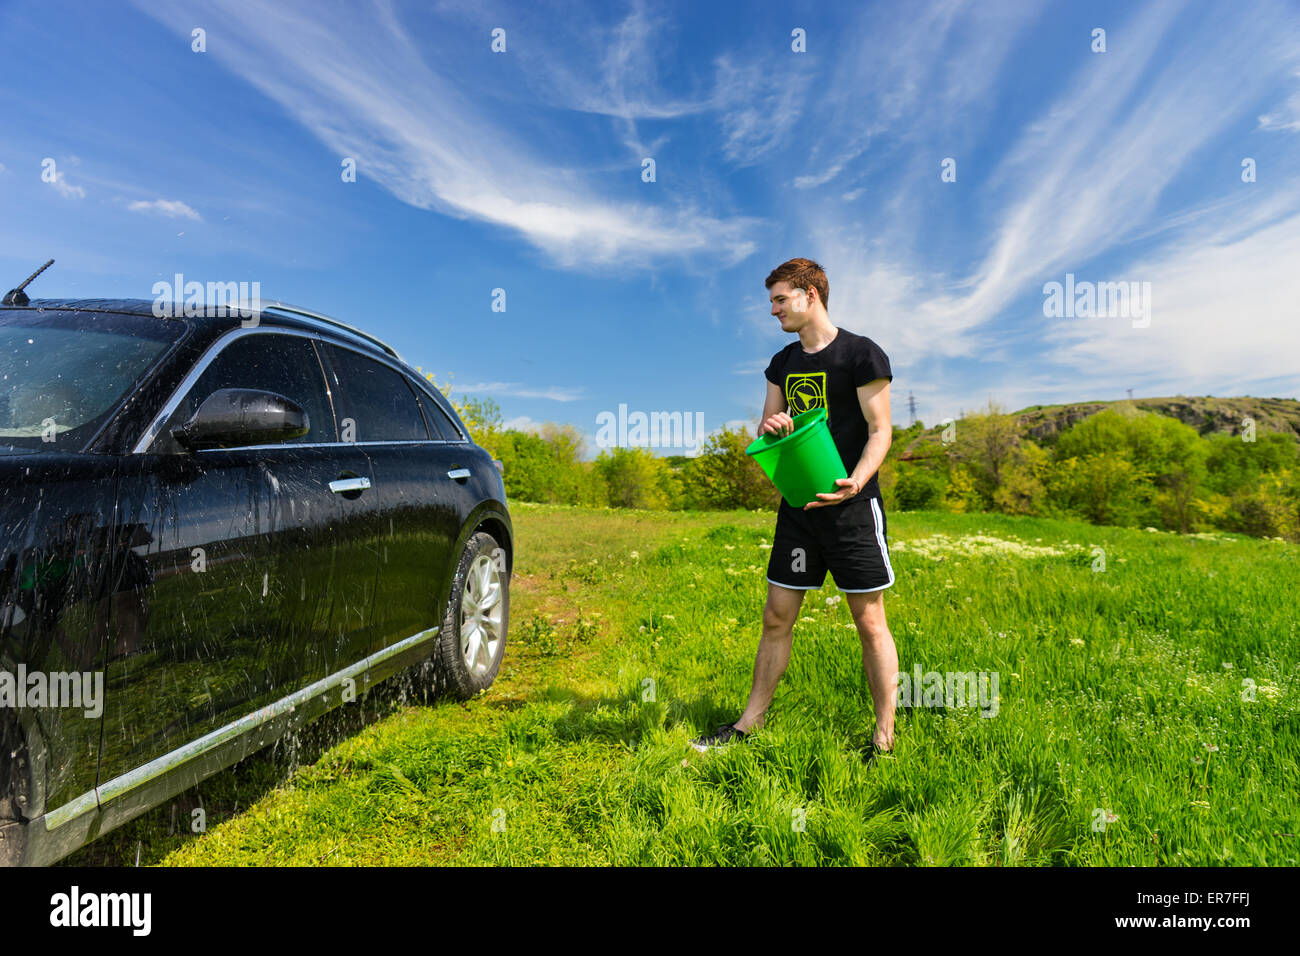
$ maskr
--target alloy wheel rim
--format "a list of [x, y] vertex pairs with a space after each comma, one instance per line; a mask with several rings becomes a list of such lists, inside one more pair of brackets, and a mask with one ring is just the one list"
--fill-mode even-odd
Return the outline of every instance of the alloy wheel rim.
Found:
[[460, 618], [460, 644], [461, 654], [468, 670], [476, 677], [484, 675], [495, 658], [501, 639], [504, 604], [501, 575], [494, 562], [488, 555], [478, 555], [468, 570], [461, 601]]

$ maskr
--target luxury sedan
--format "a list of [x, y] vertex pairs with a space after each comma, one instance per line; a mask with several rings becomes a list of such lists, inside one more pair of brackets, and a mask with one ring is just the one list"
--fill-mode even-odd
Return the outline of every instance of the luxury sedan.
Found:
[[493, 682], [505, 651], [514, 542], [499, 464], [474, 442], [445, 397], [380, 340], [324, 315], [280, 303], [262, 304], [253, 317], [164, 315], [148, 300], [30, 300], [10, 294], [0, 316], [0, 864], [48, 864], [401, 671], [430, 693], [471, 697]]

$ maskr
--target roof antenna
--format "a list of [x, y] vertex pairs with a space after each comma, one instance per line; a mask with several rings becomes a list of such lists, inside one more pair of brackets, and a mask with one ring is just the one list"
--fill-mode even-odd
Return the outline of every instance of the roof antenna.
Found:
[[30, 300], [23, 290], [29, 284], [51, 265], [54, 263], [55, 259], [50, 259], [16, 288], [9, 291], [0, 302], [0, 305], [9, 306], [25, 306], [29, 304]]

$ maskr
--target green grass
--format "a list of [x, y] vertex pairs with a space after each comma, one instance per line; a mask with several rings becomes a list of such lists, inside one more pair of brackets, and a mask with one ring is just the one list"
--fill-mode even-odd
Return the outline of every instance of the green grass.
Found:
[[[793, 655], [763, 729], [744, 744], [700, 756], [686, 746], [689, 738], [739, 714], [748, 694], [760, 624], [774, 514], [675, 514], [514, 504], [518, 551], [507, 659], [495, 685], [476, 701], [409, 707], [391, 690], [331, 716], [306, 740], [251, 759], [179, 800], [181, 826], [171, 834], [172, 808], [164, 806], [82, 851], [68, 862], [157, 862], [173, 865], [317, 864], [994, 865], [1295, 865], [1300, 859], [1300, 547], [1230, 535], [1188, 537], [1040, 519], [919, 512], [888, 515], [896, 582], [884, 601], [903, 670], [998, 673], [997, 714], [959, 706], [899, 709], [895, 754], [863, 765], [873, 719], [856, 633], [832, 583], [808, 595], [795, 630]], [[184, 832], [195, 803], [207, 812], [207, 833]]]

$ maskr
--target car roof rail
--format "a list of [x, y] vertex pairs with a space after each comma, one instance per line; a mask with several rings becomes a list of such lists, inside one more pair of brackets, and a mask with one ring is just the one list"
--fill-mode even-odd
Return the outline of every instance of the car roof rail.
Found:
[[394, 358], [404, 361], [394, 348], [376, 337], [364, 332], [333, 317], [297, 306], [278, 301], [267, 302], [263, 301], [258, 304], [262, 311], [272, 310], [310, 319], [341, 329], [378, 347]]

